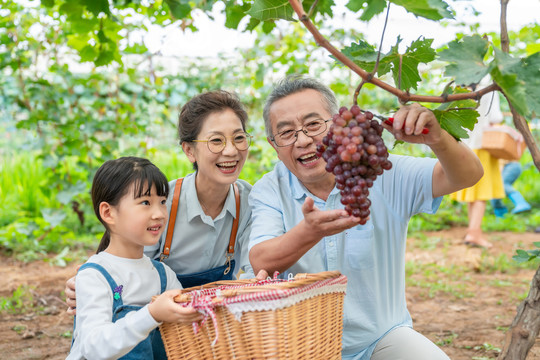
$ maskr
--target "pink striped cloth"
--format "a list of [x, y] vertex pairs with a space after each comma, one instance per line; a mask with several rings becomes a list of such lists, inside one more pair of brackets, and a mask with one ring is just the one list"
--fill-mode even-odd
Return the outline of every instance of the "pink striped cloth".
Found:
[[[255, 283], [236, 285], [224, 285], [213, 288], [191, 291], [191, 302], [183, 305], [190, 305], [197, 310], [203, 315], [203, 320], [199, 323], [195, 321], [192, 325], [195, 333], [197, 333], [210, 316], [216, 332], [212, 345], [215, 345], [218, 339], [218, 324], [214, 308], [218, 306], [226, 306], [230, 304], [251, 302], [256, 301], [269, 301], [283, 299], [291, 296], [334, 285], [344, 285], [348, 282], [346, 276], [342, 275], [338, 277], [317, 281], [305, 286], [285, 289], [272, 289], [270, 290], [264, 289], [259, 292], [248, 293], [231, 297], [219, 297], [220, 291], [271, 284], [275, 284], [281, 282], [295, 281], [295, 279], [277, 279], [278, 273], [276, 272], [273, 279], [262, 280]], [[212, 300], [217, 297], [221, 300], [217, 303]]]

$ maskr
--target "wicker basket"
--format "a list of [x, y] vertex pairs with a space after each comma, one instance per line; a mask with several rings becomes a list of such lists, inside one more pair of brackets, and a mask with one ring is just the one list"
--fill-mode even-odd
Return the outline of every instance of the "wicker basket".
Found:
[[524, 142], [520, 142], [521, 149], [518, 148], [518, 144], [512, 136], [506, 132], [502, 131], [498, 131], [487, 131], [483, 133], [482, 138], [482, 149], [486, 150], [494, 157], [502, 159], [511, 160], [519, 160], [520, 156], [525, 146]]
[[184, 289], [182, 294], [175, 298], [176, 302], [193, 305], [206, 316], [199, 326], [174, 323], [164, 323], [160, 329], [169, 360], [182, 359], [251, 359], [310, 359], [341, 359], [341, 349], [343, 302], [347, 279], [337, 271], [312, 274], [299, 274], [290, 280], [273, 279], [264, 281], [248, 280], [223, 281], [207, 284], [201, 287]]

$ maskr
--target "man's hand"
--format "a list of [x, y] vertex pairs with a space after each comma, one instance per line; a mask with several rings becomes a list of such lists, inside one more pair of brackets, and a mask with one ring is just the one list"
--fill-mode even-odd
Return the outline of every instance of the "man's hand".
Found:
[[308, 196], [302, 206], [302, 211], [304, 215], [304, 222], [307, 229], [306, 237], [310, 237], [310, 234], [316, 235], [318, 242], [322, 237], [333, 235], [341, 232], [359, 224], [360, 219], [349, 215], [344, 209], [334, 210], [330, 210], [320, 211], [314, 204], [314, 200]]
[[[435, 144], [439, 142], [441, 137], [441, 127], [432, 111], [418, 104], [414, 103], [414, 104], [403, 106], [394, 114], [393, 124], [389, 125], [385, 123], [382, 124], [384, 128], [391, 132], [397, 140], [399, 140], [411, 143]], [[429, 130], [427, 134], [423, 133], [424, 128]]]
[[320, 241], [324, 237], [336, 234], [358, 225], [361, 219], [351, 216], [343, 209], [321, 211], [315, 206], [312, 198], [307, 197], [301, 209], [305, 218], [286, 233], [253, 246], [249, 254], [250, 261], [255, 271], [263, 269], [271, 273], [275, 271], [282, 272], [294, 265], [302, 256]]

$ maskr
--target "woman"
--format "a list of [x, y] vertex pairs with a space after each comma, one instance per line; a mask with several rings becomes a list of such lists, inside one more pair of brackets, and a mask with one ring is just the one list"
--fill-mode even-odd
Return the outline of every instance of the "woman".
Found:
[[[170, 181], [170, 192], [167, 202], [169, 214], [169, 223], [160, 240], [155, 246], [145, 248], [145, 254], [154, 259], [159, 259], [173, 269], [184, 288], [195, 286], [219, 280], [233, 279], [240, 270], [244, 278], [254, 276], [248, 257], [248, 247], [251, 219], [251, 211], [248, 204], [248, 195], [251, 188], [250, 184], [238, 178], [247, 157], [251, 138], [246, 131], [247, 114], [238, 98], [229, 92], [219, 90], [200, 94], [192, 99], [182, 107], [179, 117], [178, 126], [179, 140], [183, 150], [193, 165], [195, 172], [182, 179]], [[65, 291], [70, 313], [75, 313], [74, 277], [67, 281]], [[256, 278], [263, 279], [268, 275], [262, 270]], [[173, 201], [175, 194], [179, 201]]]
[[[493, 92], [482, 96], [477, 110], [479, 114], [478, 121], [473, 130], [469, 132], [469, 139], [464, 139], [464, 143], [468, 145], [475, 153], [478, 157], [484, 169], [484, 176], [473, 186], [451, 194], [449, 199], [467, 203], [468, 215], [469, 222], [466, 234], [463, 240], [463, 244], [475, 247], [480, 247], [488, 249], [494, 246], [485, 238], [481, 227], [486, 207], [486, 203], [488, 200], [504, 198], [504, 188], [498, 159], [494, 157], [486, 150], [482, 148], [482, 139], [485, 129], [491, 125], [500, 123], [503, 119], [503, 115], [500, 109], [500, 102], [498, 92]], [[481, 84], [488, 85], [486, 78]]]

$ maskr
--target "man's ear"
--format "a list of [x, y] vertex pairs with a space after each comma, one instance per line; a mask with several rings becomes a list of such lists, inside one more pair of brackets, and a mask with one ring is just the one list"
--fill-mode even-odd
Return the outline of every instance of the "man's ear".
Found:
[[115, 223], [115, 213], [114, 209], [109, 203], [105, 202], [101, 202], [99, 206], [99, 211], [101, 219], [106, 223], [110, 225]]
[[274, 149], [275, 150], [277, 151], [276, 145], [274, 143], [270, 138], [271, 137], [266, 137], [267, 141]]
[[194, 145], [191, 143], [187, 142], [183, 142], [182, 145], [181, 145], [184, 152], [188, 158], [191, 163], [195, 163], [196, 161], [196, 159], [194, 155]]

